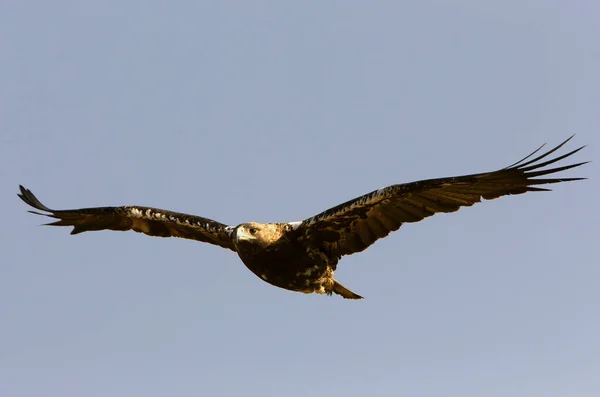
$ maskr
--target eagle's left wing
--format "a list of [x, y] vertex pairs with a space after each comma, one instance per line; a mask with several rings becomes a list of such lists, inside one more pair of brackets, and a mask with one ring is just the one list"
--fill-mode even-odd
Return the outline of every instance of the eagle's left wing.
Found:
[[124, 231], [131, 230], [152, 236], [163, 237], [177, 237], [195, 240], [220, 246], [235, 251], [231, 236], [234, 228], [206, 218], [148, 207], [137, 206], [105, 207], [64, 210], [54, 210], [47, 207], [36, 198], [31, 191], [21, 186], [19, 197], [26, 203], [36, 209], [45, 212], [28, 211], [36, 214], [58, 219], [58, 221], [47, 224], [55, 226], [73, 226], [72, 235], [87, 231], [108, 230]]
[[454, 177], [426, 180], [389, 186], [372, 192], [339, 205], [301, 222], [292, 224], [297, 232], [303, 232], [308, 240], [333, 256], [339, 257], [362, 251], [379, 239], [398, 229], [404, 222], [416, 222], [440, 212], [448, 213], [456, 211], [463, 206], [470, 206], [484, 199], [488, 200], [507, 195], [520, 194], [530, 191], [541, 191], [550, 190], [535, 186], [539, 185], [578, 180], [586, 178], [536, 178], [580, 166], [585, 162], [547, 169], [542, 168], [566, 158], [583, 149], [581, 147], [561, 156], [541, 162], [539, 162], [560, 148], [572, 138], [572, 136], [555, 148], [531, 160], [525, 161], [542, 148], [541, 147], [522, 160], [508, 167], [491, 172]]

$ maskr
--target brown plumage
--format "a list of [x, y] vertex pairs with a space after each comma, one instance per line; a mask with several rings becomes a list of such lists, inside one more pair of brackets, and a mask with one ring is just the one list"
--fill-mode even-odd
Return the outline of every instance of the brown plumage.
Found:
[[362, 298], [336, 281], [333, 276], [339, 259], [343, 256], [362, 251], [379, 239], [398, 229], [404, 223], [417, 222], [439, 212], [453, 212], [464, 206], [470, 206], [484, 199], [488, 200], [507, 195], [521, 194], [530, 191], [548, 191], [540, 185], [579, 180], [586, 178], [539, 178], [583, 165], [583, 162], [552, 168], [544, 168], [577, 153], [582, 147], [552, 159], [544, 160], [568, 142], [571, 137], [551, 150], [530, 160], [542, 147], [513, 165], [496, 171], [462, 176], [427, 180], [387, 186], [346, 202], [300, 222], [276, 223], [244, 223], [234, 227], [201, 217], [142, 206], [107, 207], [66, 210], [54, 210], [45, 206], [28, 190], [21, 186], [19, 197], [25, 202], [43, 213], [33, 211], [29, 212], [58, 219], [49, 225], [73, 227], [71, 234], [97, 230], [132, 230], [152, 236], [185, 238], [213, 244], [235, 251], [248, 269], [266, 282], [285, 289], [307, 293], [335, 293], [349, 299]]

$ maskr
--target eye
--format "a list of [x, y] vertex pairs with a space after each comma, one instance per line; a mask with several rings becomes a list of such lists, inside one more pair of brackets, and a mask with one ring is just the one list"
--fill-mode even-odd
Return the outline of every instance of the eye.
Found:
[[255, 234], [259, 231], [255, 228], [250, 228], [249, 230], [250, 234], [254, 235]]

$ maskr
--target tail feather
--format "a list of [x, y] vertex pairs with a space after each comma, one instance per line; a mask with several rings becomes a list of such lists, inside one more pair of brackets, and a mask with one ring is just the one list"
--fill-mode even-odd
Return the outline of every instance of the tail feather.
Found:
[[355, 299], [353, 300], [363, 299], [363, 297], [351, 291], [338, 282], [334, 280], [333, 292], [341, 296], [346, 299]]

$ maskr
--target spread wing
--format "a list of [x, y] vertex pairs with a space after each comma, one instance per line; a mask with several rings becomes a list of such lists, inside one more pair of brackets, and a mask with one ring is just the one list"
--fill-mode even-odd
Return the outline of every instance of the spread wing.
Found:
[[66, 210], [54, 210], [47, 207], [40, 202], [30, 190], [20, 186], [20, 192], [19, 197], [26, 203], [36, 209], [45, 212], [28, 211], [36, 214], [58, 219], [58, 221], [47, 224], [55, 226], [73, 226], [72, 235], [88, 231], [107, 230], [125, 231], [131, 230], [152, 236], [163, 237], [176, 237], [195, 240], [220, 246], [236, 251], [231, 238], [234, 228], [206, 218], [148, 207], [136, 206], [108, 207], [89, 208]]
[[537, 185], [541, 185], [578, 180], [587, 178], [547, 178], [548, 175], [580, 166], [586, 162], [551, 168], [544, 168], [577, 153], [582, 147], [560, 156], [542, 161], [566, 144], [572, 136], [553, 149], [530, 160], [544, 145], [517, 163], [497, 171], [454, 177], [426, 180], [389, 186], [372, 192], [339, 205], [294, 225], [295, 230], [302, 231], [312, 243], [318, 245], [331, 255], [339, 257], [362, 251], [379, 239], [398, 229], [404, 222], [417, 222], [435, 214], [453, 212], [464, 206], [471, 206], [482, 199], [490, 200], [506, 195], [521, 194], [530, 191], [550, 191]]

